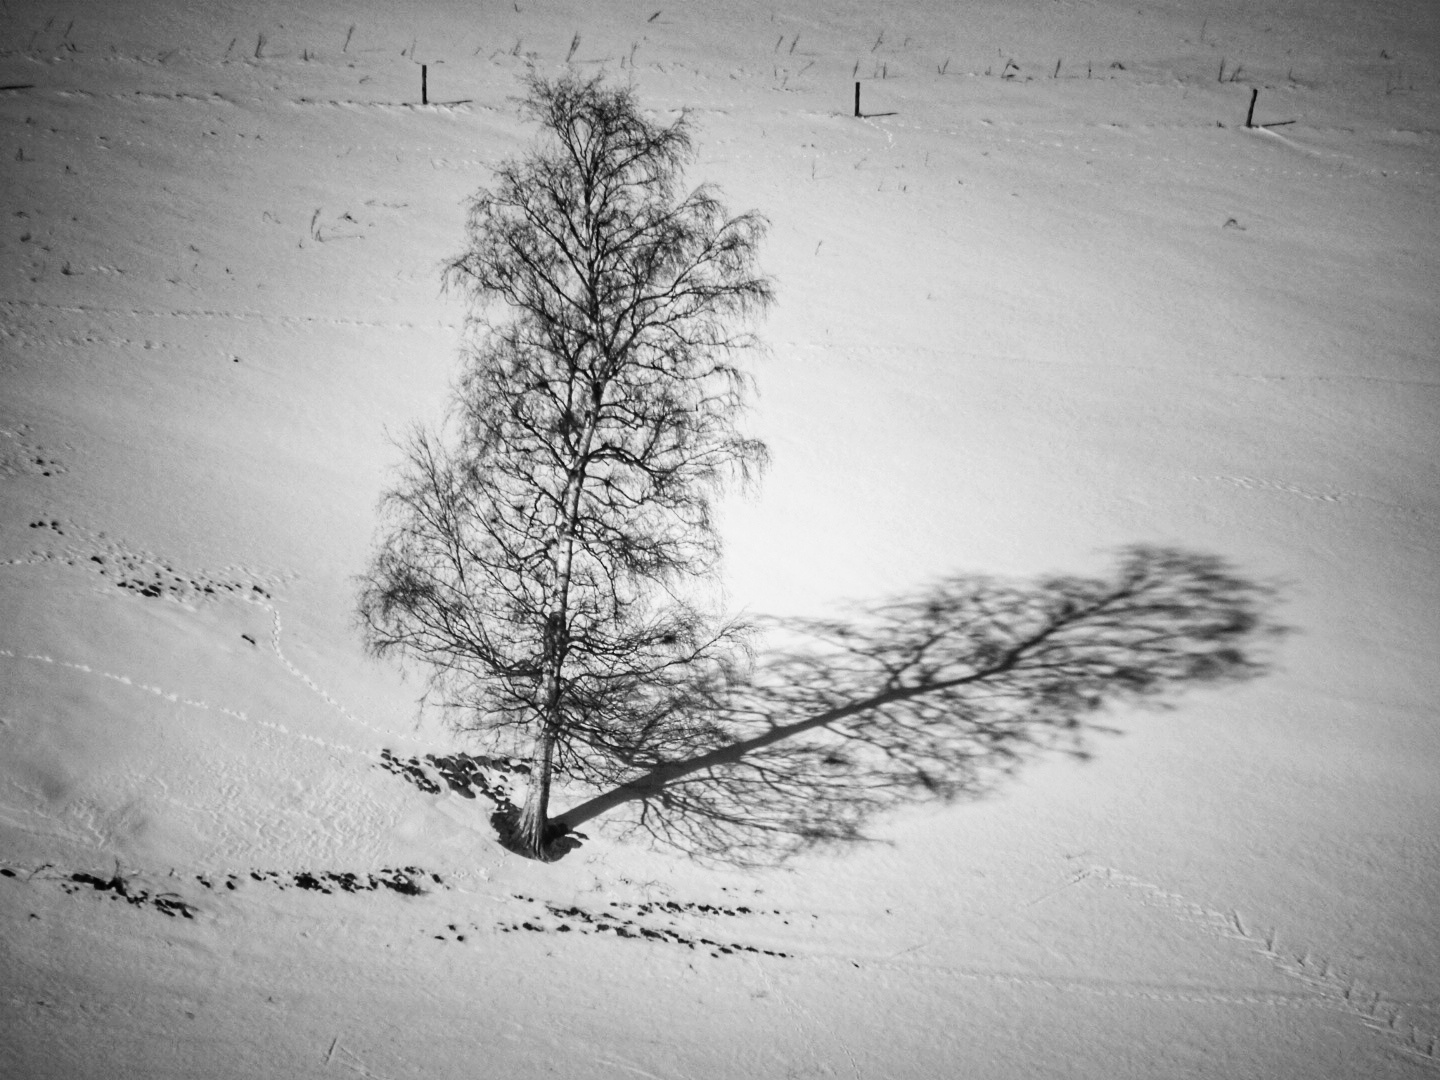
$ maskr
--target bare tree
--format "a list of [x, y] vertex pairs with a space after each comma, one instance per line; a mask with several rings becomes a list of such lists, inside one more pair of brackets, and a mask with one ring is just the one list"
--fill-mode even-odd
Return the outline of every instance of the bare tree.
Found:
[[542, 859], [555, 836], [547, 808], [554, 773], [598, 783], [616, 783], [648, 764], [716, 740], [711, 713], [698, 705], [743, 654], [744, 627], [707, 618], [695, 581], [714, 571], [719, 552], [711, 501], [728, 481], [750, 479], [765, 462], [765, 447], [736, 430], [750, 387], [737, 355], [754, 344], [747, 322], [772, 299], [770, 284], [753, 266], [766, 223], [756, 212], [730, 217], [711, 188], [680, 189], [693, 146], [686, 117], [664, 125], [643, 116], [631, 91], [568, 75], [554, 82], [532, 76], [521, 110], [543, 130], [536, 148], [497, 167], [493, 187], [478, 191], [470, 206], [467, 249], [448, 266], [447, 282], [471, 301], [471, 332], [447, 430], [411, 434], [398, 481], [383, 499], [380, 540], [360, 587], [359, 614], [369, 648], [423, 662], [429, 696], [460, 730], [486, 732], [530, 755], [529, 793], [517, 820], [503, 823], [512, 848]]

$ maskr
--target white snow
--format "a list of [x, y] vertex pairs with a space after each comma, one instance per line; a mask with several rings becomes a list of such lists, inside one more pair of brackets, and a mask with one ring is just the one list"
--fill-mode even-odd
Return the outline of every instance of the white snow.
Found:
[[[1259, 0], [836, 4], [483, 2], [205, 5], [9, 0], [0, 14], [0, 246], [0, 1073], [7, 1077], [936, 1077], [1413, 1077], [1440, 1069], [1440, 213], [1440, 19], [1425, 1]], [[586, 844], [551, 866], [518, 860], [495, 843], [486, 800], [427, 794], [379, 766], [379, 754], [479, 752], [414, 711], [419, 682], [365, 656], [350, 615], [394, 451], [388, 436], [441, 415], [466, 312], [439, 290], [439, 265], [462, 242], [463, 200], [531, 136], [509, 102], [527, 65], [558, 74], [578, 32], [575, 66], [627, 80], [658, 116], [693, 110], [702, 179], [773, 222], [763, 261], [779, 285], [753, 422], [775, 458], [761, 489], [726, 506], [728, 601], [751, 613], [814, 614], [908, 590], [946, 573], [1098, 573], [1119, 545], [1162, 542], [1223, 556], [1245, 577], [1280, 584], [1289, 634], [1265, 678], [1185, 695], [1169, 712], [1110, 712], [1088, 763], [1043, 759], [984, 801], [911, 809], [873, 825], [879, 844], [811, 854], [772, 871], [706, 867], [590, 822]], [[374, 890], [323, 894], [293, 884], [300, 874], [354, 874]], [[405, 896], [377, 880], [407, 866], [425, 893]]]

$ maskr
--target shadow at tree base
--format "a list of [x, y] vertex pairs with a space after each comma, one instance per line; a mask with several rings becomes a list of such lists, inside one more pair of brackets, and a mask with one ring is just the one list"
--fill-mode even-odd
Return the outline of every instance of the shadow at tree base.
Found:
[[[513, 853], [532, 858], [536, 857], [527, 848], [520, 832], [520, 809], [510, 804], [496, 808], [489, 818], [500, 845]], [[538, 861], [556, 861], [582, 845], [587, 836], [557, 821], [547, 822], [542, 853]]]
[[[1089, 735], [1114, 731], [1094, 722], [1096, 715], [1121, 704], [1166, 708], [1186, 688], [1252, 680], [1268, 671], [1268, 647], [1286, 631], [1270, 617], [1277, 590], [1241, 577], [1219, 557], [1167, 547], [1125, 548], [1108, 577], [1050, 576], [1027, 582], [957, 574], [907, 596], [857, 606], [847, 618], [770, 620], [765, 653], [711, 685], [683, 687], [675, 708], [704, 713], [703, 724], [689, 716], [683, 726], [694, 737], [681, 756], [653, 759], [638, 742], [615, 786], [551, 820], [545, 859], [552, 862], [580, 845], [579, 825], [603, 814], [619, 820], [625, 830], [680, 849], [698, 860], [737, 865], [771, 865], [806, 850], [866, 841], [865, 827], [878, 816], [907, 805], [979, 798], [1042, 752], [1089, 758]], [[511, 759], [456, 755], [424, 759], [461, 796], [487, 795], [497, 806], [491, 819], [502, 844], [513, 851], [518, 810], [507, 781], [527, 769]], [[402, 761], [383, 751], [383, 765], [426, 790], [441, 790], [416, 758]]]
[[[511, 758], [469, 754], [462, 752], [445, 755], [426, 754], [419, 757], [401, 758], [386, 748], [381, 750], [379, 766], [410, 783], [426, 794], [439, 795], [446, 788], [468, 800], [482, 795], [495, 806], [489, 820], [501, 845], [518, 854], [526, 854], [518, 839], [519, 807], [511, 797], [509, 786], [512, 777], [530, 775], [530, 765]], [[587, 837], [553, 821], [547, 829], [546, 846], [547, 861], [558, 859], [578, 847]]]

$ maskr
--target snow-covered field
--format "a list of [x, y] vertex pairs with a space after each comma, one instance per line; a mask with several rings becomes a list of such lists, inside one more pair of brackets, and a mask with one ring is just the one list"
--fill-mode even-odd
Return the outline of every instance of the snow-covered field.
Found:
[[[178, 3], [9, 0], [0, 11], [0, 271], [0, 1075], [7, 1077], [1042, 1077], [1413, 1077], [1440, 1069], [1440, 9], [1426, 1], [1281, 0], [779, 3]], [[584, 846], [550, 866], [518, 860], [495, 843], [486, 801], [410, 784], [381, 759], [479, 751], [414, 712], [418, 682], [364, 657], [350, 614], [398, 431], [441, 415], [465, 310], [438, 290], [440, 264], [462, 242], [463, 199], [530, 138], [509, 101], [528, 65], [558, 74], [566, 60], [629, 81], [657, 116], [693, 110], [700, 154], [692, 173], [773, 222], [762, 261], [778, 281], [753, 422], [775, 459], [760, 492], [726, 507], [728, 602], [752, 613], [815, 615], [905, 592], [944, 574], [1102, 573], [1123, 544], [1166, 544], [1224, 558], [1243, 578], [1278, 588], [1284, 637], [1264, 678], [1184, 694], [1169, 711], [1109, 711], [1087, 762], [1043, 755], [983, 800], [912, 808], [873, 823], [874, 844], [810, 854], [769, 870], [699, 864], [591, 821]]]

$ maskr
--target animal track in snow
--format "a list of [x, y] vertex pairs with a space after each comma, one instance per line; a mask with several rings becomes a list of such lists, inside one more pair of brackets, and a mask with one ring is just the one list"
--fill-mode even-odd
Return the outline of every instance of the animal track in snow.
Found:
[[221, 707], [213, 707], [204, 702], [181, 697], [178, 693], [168, 692], [157, 686], [135, 682], [130, 677], [93, 669], [89, 665], [57, 660], [49, 655], [34, 653], [19, 653], [6, 649], [0, 649], [0, 657], [48, 664], [110, 680], [152, 694], [169, 702], [183, 704], [207, 711], [217, 711], [241, 719], [248, 719], [245, 713]]
[[[10, 564], [58, 564], [91, 571], [145, 603], [175, 603], [192, 612], [229, 599], [260, 608], [270, 616], [269, 642], [259, 633], [241, 635], [252, 646], [272, 654], [282, 667], [348, 722], [339, 733], [293, 725], [158, 683], [149, 677], [49, 655], [40, 650], [0, 649], [0, 660], [49, 665], [88, 678], [104, 680], [177, 706], [229, 717], [241, 722], [264, 746], [266, 758], [282, 764], [265, 775], [282, 776], [304, 750], [310, 778], [298, 800], [289, 796], [252, 805], [249, 815], [238, 818], [231, 809], [255, 783], [245, 758], [190, 748], [193, 761], [179, 774], [137, 774], [123, 778], [126, 789], [149, 790], [146, 798], [168, 805], [180, 820], [191, 821], [209, 846], [207, 857], [233, 863], [279, 852], [302, 853], [325, 859], [353, 859], [357, 841], [363, 848], [395, 827], [397, 804], [366, 787], [356, 789], [356, 765], [340, 766], [330, 758], [340, 754], [362, 768], [376, 763], [375, 740], [358, 735], [358, 728], [388, 741], [396, 732], [376, 727], [349, 710], [286, 654], [282, 614], [274, 591], [294, 575], [268, 574], [234, 565], [216, 573], [186, 572], [169, 561], [55, 518], [30, 522], [47, 540], [74, 541], [63, 551], [40, 549]], [[76, 839], [104, 849], [113, 841], [113, 829], [126, 826], [109, 811], [83, 801], [72, 804], [64, 819], [42, 814], [44, 828], [85, 832]], [[315, 830], [316, 813], [324, 813], [334, 828]]]
[[1214, 935], [1246, 944], [1281, 972], [1305, 985], [1323, 1004], [1357, 1016], [1370, 1029], [1399, 1042], [1405, 1054], [1434, 1068], [1440, 1068], [1440, 1035], [1410, 1022], [1402, 1005], [1331, 966], [1328, 961], [1314, 957], [1308, 949], [1301, 954], [1280, 950], [1278, 933], [1273, 929], [1262, 933], [1248, 926], [1238, 911], [1221, 912], [1192, 901], [1179, 894], [1111, 867], [1093, 866], [1071, 877], [1069, 885], [1095, 879], [1106, 887], [1126, 889], [1140, 897], [1142, 903], [1159, 908]]
[[868, 126], [884, 134], [886, 141], [885, 152], [893, 150], [895, 143], [894, 136], [891, 130], [887, 127], [883, 127], [868, 117], [862, 117], [863, 122]]
[[[106, 566], [103, 557], [93, 554], [88, 560], [97, 564], [102, 575], [117, 577], [116, 584], [146, 597], [158, 598], [168, 594], [178, 599], [229, 597], [261, 608], [269, 614], [271, 621], [270, 646], [280, 664], [347, 721], [380, 734], [390, 734], [366, 722], [349, 710], [286, 656], [282, 646], [283, 624], [279, 608], [270, 589], [255, 580], [230, 580], [201, 573], [186, 575], [178, 573], [167, 562], [159, 568], [153, 568], [150, 560], [141, 561], [139, 567], [150, 572], [125, 575], [125, 571], [135, 569], [135, 558], [121, 559], [118, 572]], [[323, 739], [298, 734], [293, 737], [328, 745]], [[271, 725], [278, 731], [292, 735], [283, 725]], [[363, 753], [346, 747], [353, 753]]]
[[1319, 491], [1280, 481], [1243, 476], [1222, 475], [1208, 476], [1194, 475], [1191, 479], [1203, 482], [1219, 482], [1229, 484], [1247, 490], [1272, 491], [1295, 496], [1312, 501], [1332, 503], [1341, 503], [1361, 496], [1354, 492], [1331, 492]]
[[[230, 790], [239, 799], [251, 779], [237, 760], [208, 756], [202, 773], [185, 776], [174, 794], [153, 776], [135, 777], [135, 786], [160, 785], [159, 798], [196, 822], [204, 822], [215, 854], [232, 861], [264, 850], [308, 850], [320, 855], [343, 855], [348, 848], [312, 834], [312, 812], [323, 804], [343, 807], [345, 837], [374, 837], [392, 825], [393, 808], [363, 793], [343, 791], [355, 782], [352, 771], [321, 765], [300, 806], [290, 801], [262, 807], [257, 819], [241, 822], [228, 812]], [[91, 572], [146, 602], [175, 602], [193, 611], [221, 600], [240, 600], [269, 614], [269, 648], [283, 667], [351, 724], [388, 738], [394, 736], [360, 719], [285, 655], [284, 628], [274, 591], [290, 577], [233, 566], [216, 573], [187, 573], [167, 561], [54, 517], [29, 524], [47, 540], [73, 541], [63, 552], [41, 549], [11, 564], [62, 564]], [[125, 687], [172, 704], [233, 718], [250, 727], [274, 755], [294, 755], [294, 746], [314, 747], [327, 755], [343, 755], [370, 765], [377, 758], [373, 748], [290, 728], [285, 723], [159, 684], [149, 678], [24, 649], [0, 649], [3, 660], [44, 664]], [[89, 839], [104, 846], [107, 836], [102, 828], [86, 819]], [[47, 819], [48, 828], [73, 828], [76, 824]], [[256, 636], [242, 635], [258, 648]], [[266, 844], [256, 845], [258, 835], [264, 835]]]
[[[1015, 123], [998, 124], [983, 118], [975, 124], [962, 128], [938, 128], [903, 120], [893, 121], [895, 128], [927, 135], [946, 135], [974, 143], [978, 135], [1005, 146], [1082, 154], [1097, 162], [1151, 162], [1193, 170], [1260, 176], [1327, 180], [1371, 178], [1396, 179], [1414, 178], [1433, 179], [1440, 174], [1433, 168], [1380, 168], [1359, 158], [1333, 152], [1301, 151], [1316, 162], [1311, 168], [1296, 168], [1283, 165], [1238, 163], [1224, 153], [1198, 154], [1194, 135], [1219, 133], [1219, 138], [1228, 138], [1233, 129], [1245, 134], [1247, 129], [1215, 128], [1211, 123], [1189, 122], [1135, 124], [1096, 123], [1049, 131]], [[1163, 148], [1152, 150], [1131, 149], [1124, 143], [1101, 144], [1093, 135], [1123, 136], [1157, 131], [1174, 132], [1188, 137], [1184, 148], [1168, 154]], [[1279, 140], [1299, 150], [1295, 143], [1274, 131], [1250, 128], [1249, 134]], [[1316, 132], [1341, 129], [1310, 128]], [[1156, 146], [1152, 140], [1142, 145]]]
[[[265, 610], [270, 618], [269, 648], [283, 667], [349, 723], [390, 738], [393, 733], [362, 720], [288, 658], [282, 644], [284, 628], [275, 593], [296, 576], [292, 573], [269, 573], [242, 566], [230, 566], [218, 571], [185, 571], [153, 553], [136, 550], [102, 533], [54, 518], [32, 520], [28, 526], [48, 539], [66, 537], [73, 541], [62, 550], [33, 549], [27, 556], [9, 559], [9, 565], [59, 564], [89, 570], [111, 583], [142, 598], [174, 601], [190, 607], [218, 600], [238, 600]], [[62, 666], [133, 685], [177, 703], [227, 714], [291, 737], [370, 759], [374, 753], [289, 730], [285, 725], [252, 718], [242, 711], [189, 698], [147, 684], [128, 675], [92, 671], [89, 665], [59, 661]], [[0, 656], [56, 663], [52, 658], [2, 650]]]
[[346, 99], [321, 99], [301, 97], [291, 102], [292, 106], [303, 107], [336, 108], [355, 110], [373, 110], [381, 112], [406, 113], [419, 111], [454, 114], [468, 114], [476, 111], [499, 112], [498, 106], [478, 105], [472, 100], [465, 100], [422, 103], [414, 102], [391, 102], [372, 100]]
[[[243, 597], [248, 602], [255, 603], [269, 612], [272, 618], [271, 647], [282, 666], [304, 684], [333, 710], [352, 724], [388, 738], [394, 734], [361, 718], [346, 707], [286, 656], [281, 645], [283, 626], [279, 609], [268, 597], [258, 599]], [[370, 751], [350, 751], [370, 756]]]
[[[1080, 373], [1091, 371], [1132, 372], [1144, 375], [1167, 375], [1167, 369], [1153, 365], [1099, 362], [971, 349], [951, 345], [934, 346], [912, 343], [901, 345], [877, 345], [872, 343], [840, 342], [789, 339], [772, 342], [774, 348], [785, 348], [787, 355], [819, 361], [837, 353], [848, 359], [879, 363], [906, 373], [920, 370], [916, 360], [950, 362], [957, 358], [987, 362], [1065, 369]], [[1292, 372], [1283, 373], [1214, 368], [1199, 373], [1208, 378], [1271, 382], [1334, 383], [1376, 383], [1432, 389], [1439, 385], [1433, 380], [1390, 378], [1362, 375]]]
[[37, 332], [33, 328], [7, 326], [0, 329], [0, 335], [13, 339], [18, 347], [29, 348], [48, 346], [70, 349], [81, 349], [101, 347], [118, 348], [137, 348], [147, 351], [180, 349], [185, 347], [178, 344], [160, 341], [148, 338], [132, 338], [111, 334], [102, 334], [91, 330], [81, 334], [57, 334], [49, 331]]
[[[269, 646], [282, 666], [348, 722], [388, 737], [394, 734], [360, 719], [284, 654], [284, 627], [275, 594], [297, 576], [293, 572], [273, 573], [242, 566], [229, 566], [215, 572], [178, 569], [171, 560], [126, 545], [103, 533], [54, 518], [35, 518], [28, 525], [46, 538], [67, 537], [72, 540], [60, 553], [48, 547], [8, 560], [12, 566], [58, 563], [90, 570], [114, 585], [148, 599], [170, 599], [188, 606], [220, 599], [236, 599], [265, 610], [271, 620]], [[242, 716], [234, 710], [221, 710]]]
[[[423, 324], [405, 321], [383, 321], [308, 314], [276, 314], [254, 311], [211, 309], [167, 309], [114, 308], [95, 305], [63, 304], [31, 300], [0, 299], [0, 306], [21, 309], [62, 311], [71, 314], [181, 320], [185, 321], [208, 320], [224, 320], [296, 327], [316, 325], [398, 330], [406, 331], [422, 328]], [[437, 320], [435, 328], [446, 330], [460, 330], [457, 323]]]
[[204, 711], [217, 713], [265, 728], [278, 734], [319, 746], [327, 750], [338, 751], [367, 758], [372, 756], [371, 752], [291, 730], [285, 725], [253, 717], [244, 711], [185, 696], [181, 692], [169, 690], [125, 675], [94, 668], [87, 664], [57, 659], [49, 655], [37, 653], [20, 653], [7, 649], [0, 649], [0, 658], [46, 664], [113, 682], [159, 698], [164, 701]]

